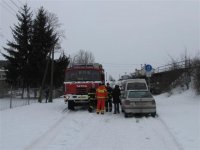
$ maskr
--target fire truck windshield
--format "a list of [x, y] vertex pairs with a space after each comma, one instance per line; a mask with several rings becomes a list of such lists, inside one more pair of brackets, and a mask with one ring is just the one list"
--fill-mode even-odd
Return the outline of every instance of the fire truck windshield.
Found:
[[95, 70], [68, 70], [70, 71], [66, 71], [65, 77], [65, 81], [67, 82], [70, 81], [101, 81], [101, 76], [99, 71]]

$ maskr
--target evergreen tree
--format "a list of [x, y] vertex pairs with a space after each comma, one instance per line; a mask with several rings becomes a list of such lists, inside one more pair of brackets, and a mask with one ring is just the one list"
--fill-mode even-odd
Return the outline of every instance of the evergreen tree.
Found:
[[54, 62], [55, 66], [54, 69], [55, 67], [54, 72], [54, 86], [57, 87], [61, 87], [63, 84], [65, 77], [65, 70], [69, 63], [69, 57], [68, 57], [63, 53], [62, 53], [59, 58], [59, 59]]
[[50, 60], [50, 55], [52, 50], [55, 46], [58, 40], [56, 36], [57, 35], [52, 32], [54, 31], [52, 27], [49, 25], [48, 20], [47, 12], [45, 11], [43, 7], [42, 7], [39, 9], [33, 24], [33, 30], [32, 47], [32, 51], [31, 58], [32, 56], [31, 63], [33, 77], [32, 75], [32, 81], [35, 81], [35, 85], [38, 86], [40, 86], [42, 81], [45, 70], [45, 69], [48, 65], [48, 63]]
[[40, 92], [38, 101], [41, 102], [42, 98], [42, 90], [46, 84], [47, 87], [49, 84], [49, 80], [51, 76], [50, 69], [50, 63], [52, 62], [51, 57], [50, 59], [51, 54], [58, 44], [59, 39], [56, 32], [55, 27], [51, 24], [50, 19], [48, 16], [48, 12], [43, 9], [45, 8], [42, 7], [39, 9], [33, 24], [33, 30], [32, 47], [32, 60], [31, 58], [32, 74], [35, 76], [32, 76], [32, 81], [36, 81], [35, 82], [34, 84], [40, 87]]
[[[41, 7], [36, 15], [36, 17], [32, 22], [32, 14], [29, 9], [27, 5], [24, 5], [18, 15], [17, 13], [18, 24], [13, 27], [12, 32], [14, 41], [8, 41], [7, 46], [9, 47], [4, 48], [8, 53], [3, 55], [9, 62], [6, 68], [8, 70], [6, 75], [8, 80], [13, 83], [19, 83], [21, 87], [27, 87], [27, 92], [30, 86], [43, 88], [44, 85], [49, 85], [50, 81], [50, 63], [52, 62], [51, 58], [51, 54], [54, 49], [59, 50], [60, 46], [59, 40], [61, 36], [58, 29], [60, 27], [58, 23], [58, 19], [55, 15], [51, 15], [47, 12]], [[54, 72], [55, 76], [54, 77], [55, 81], [54, 83], [54, 87], [58, 87], [63, 84], [64, 78], [64, 71], [66, 67], [69, 63], [69, 58], [62, 54], [58, 60], [54, 60], [54, 68], [55, 68]], [[40, 94], [42, 91], [40, 89]]]
[[17, 14], [18, 24], [13, 26], [15, 28], [11, 28], [14, 41], [8, 41], [7, 44], [8, 48], [3, 47], [7, 52], [9, 54], [3, 54], [3, 55], [9, 62], [6, 68], [8, 70], [6, 73], [7, 79], [12, 82], [16, 82], [18, 79], [19, 83], [21, 83], [23, 87], [26, 86], [24, 85], [29, 86], [29, 75], [27, 74], [29, 71], [29, 57], [31, 50], [30, 44], [30, 40], [32, 35], [32, 12], [30, 12], [30, 7], [29, 9], [27, 5], [24, 5], [19, 12], [19, 14]]

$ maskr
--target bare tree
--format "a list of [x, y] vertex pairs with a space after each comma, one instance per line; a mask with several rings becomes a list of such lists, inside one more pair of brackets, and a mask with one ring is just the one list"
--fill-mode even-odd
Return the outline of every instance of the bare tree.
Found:
[[56, 52], [61, 49], [61, 44], [60, 44], [65, 37], [65, 32], [62, 28], [61, 29], [62, 25], [59, 21], [59, 19], [57, 15], [53, 13], [46, 11], [47, 16], [47, 20], [48, 26], [51, 26], [49, 27], [53, 28], [54, 33], [56, 36], [58, 40], [57, 44], [55, 46], [55, 52]]
[[54, 28], [54, 32], [56, 33], [59, 38], [61, 38], [59, 37], [65, 38], [64, 32], [65, 31], [61, 29], [62, 24], [60, 23], [58, 18], [56, 14], [49, 12], [47, 12], [47, 17], [48, 15], [47, 20], [48, 18], [48, 24], [52, 27]]
[[71, 64], [72, 63], [84, 64], [95, 63], [95, 59], [93, 53], [82, 49], [80, 50], [79, 50], [78, 54], [74, 56], [71, 60]]

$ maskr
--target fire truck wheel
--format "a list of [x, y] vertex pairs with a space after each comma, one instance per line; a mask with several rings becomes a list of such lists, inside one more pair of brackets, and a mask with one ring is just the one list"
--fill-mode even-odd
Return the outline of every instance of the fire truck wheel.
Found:
[[73, 110], [74, 110], [74, 102], [72, 101], [68, 101], [68, 109]]
[[93, 108], [90, 106], [88, 109], [88, 110], [91, 114], [93, 112]]

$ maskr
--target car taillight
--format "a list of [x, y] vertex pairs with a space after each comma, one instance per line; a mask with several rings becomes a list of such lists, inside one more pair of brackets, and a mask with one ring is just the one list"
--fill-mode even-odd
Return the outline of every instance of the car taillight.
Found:
[[125, 100], [124, 103], [126, 105], [130, 105], [130, 101], [129, 100]]

